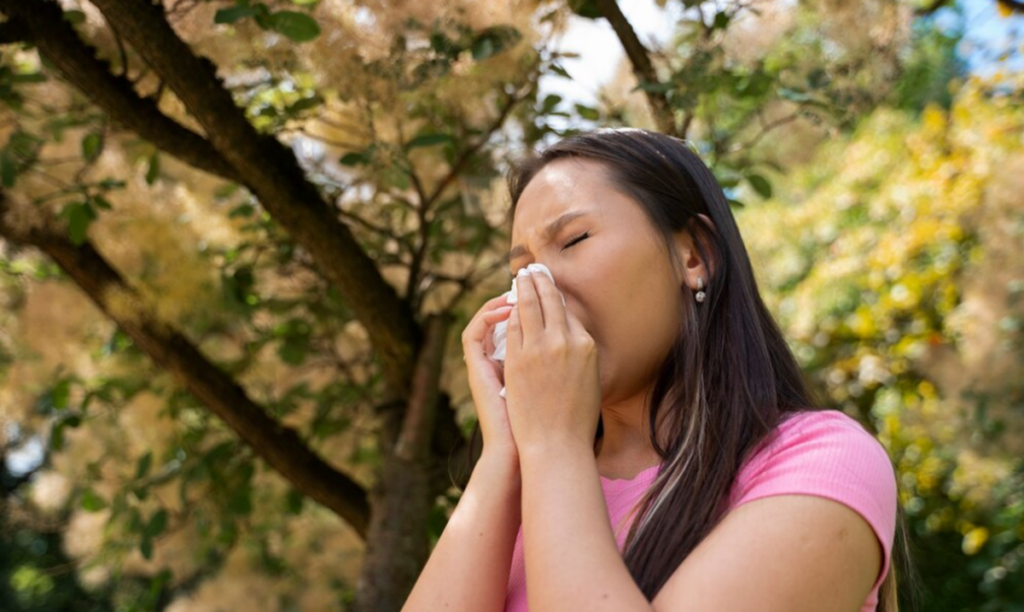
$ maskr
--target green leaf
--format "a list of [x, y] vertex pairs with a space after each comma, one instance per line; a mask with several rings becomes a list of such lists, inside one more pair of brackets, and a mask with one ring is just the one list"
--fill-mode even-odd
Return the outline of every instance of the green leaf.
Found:
[[63, 19], [68, 22], [72, 24], [76, 24], [84, 22], [86, 20], [86, 16], [84, 12], [80, 10], [68, 10], [63, 13]]
[[496, 54], [496, 48], [493, 40], [489, 38], [482, 38], [473, 42], [471, 49], [472, 55], [475, 60], [483, 60]]
[[81, 143], [82, 152], [83, 156], [87, 161], [92, 162], [98, 157], [102, 150], [103, 138], [101, 134], [94, 132], [85, 136]]
[[568, 72], [560, 65], [556, 63], [552, 63], [550, 67], [551, 71], [557, 75], [567, 79], [572, 80], [572, 78]]
[[135, 479], [141, 479], [148, 475], [152, 462], [152, 452], [150, 451], [145, 454], [137, 463]]
[[795, 90], [790, 88], [780, 87], [778, 90], [779, 95], [784, 99], [795, 102], [805, 102], [813, 100], [812, 96], [805, 92]]
[[227, 509], [230, 513], [238, 515], [246, 515], [251, 514], [252, 510], [251, 487], [246, 486], [236, 489], [227, 502]]
[[60, 451], [63, 449], [64, 435], [64, 427], [62, 423], [58, 421], [51, 429], [50, 444], [51, 450], [56, 451]]
[[442, 55], [452, 58], [457, 57], [463, 48], [451, 39], [443, 32], [434, 30], [429, 37], [430, 46], [432, 50]]
[[220, 201], [228, 198], [232, 195], [237, 192], [240, 187], [238, 183], [233, 182], [229, 182], [217, 188], [214, 192], [214, 196], [216, 200]]
[[113, 209], [112, 205], [101, 195], [91, 195], [90, 198], [91, 203], [97, 207], [102, 209], [109, 210]]
[[15, 83], [38, 83], [47, 81], [46, 75], [36, 72], [37, 73], [14, 74], [11, 77], [11, 81]]
[[241, 19], [255, 15], [256, 10], [252, 7], [239, 5], [230, 8], [218, 10], [215, 14], [214, 22], [217, 24], [228, 24], [233, 23]]
[[544, 99], [542, 103], [542, 108], [541, 112], [544, 114], [548, 114], [555, 110], [560, 102], [562, 102], [563, 98], [556, 94], [548, 94]]
[[590, 19], [598, 19], [602, 17], [602, 15], [596, 3], [592, 0], [569, 0], [569, 7], [574, 13], [582, 17]]
[[256, 209], [252, 204], [244, 203], [234, 208], [229, 214], [229, 218], [246, 217], [251, 217], [255, 213]]
[[168, 521], [168, 514], [166, 510], [160, 508], [151, 518], [144, 531], [144, 537], [150, 538], [158, 536], [165, 531]]
[[288, 514], [295, 515], [301, 513], [304, 503], [304, 496], [298, 491], [294, 489], [290, 489], [287, 494], [285, 500], [285, 509]]
[[315, 94], [308, 97], [303, 98], [288, 106], [284, 113], [288, 114], [295, 114], [320, 106], [323, 102], [323, 98]]
[[273, 13], [271, 20], [271, 28], [296, 42], [305, 42], [313, 40], [320, 34], [320, 28], [315, 19], [305, 13], [284, 10]]
[[518, 30], [509, 26], [494, 26], [485, 29], [475, 38], [471, 45], [471, 52], [475, 60], [483, 60], [498, 54], [515, 45], [522, 37]]
[[309, 346], [309, 340], [308, 336], [294, 336], [289, 338], [280, 345], [278, 349], [278, 355], [284, 362], [293, 365], [300, 365], [304, 362]]
[[600, 114], [597, 109], [580, 104], [575, 104], [575, 111], [583, 118], [589, 120], [596, 121], [600, 119]]
[[757, 174], [750, 174], [745, 177], [753, 188], [762, 198], [767, 199], [771, 198], [772, 194], [772, 188], [770, 182], [762, 176]]
[[712, 26], [712, 29], [726, 29], [731, 21], [732, 18], [731, 15], [725, 12], [718, 12], [715, 16]]
[[14, 186], [17, 175], [17, 167], [15, 161], [6, 149], [0, 152], [0, 181], [5, 188], [9, 188]]
[[67, 219], [69, 237], [72, 243], [79, 246], [86, 241], [88, 227], [97, 216], [91, 205], [87, 202], [67, 204], [61, 212], [61, 216]]
[[140, 550], [144, 558], [148, 560], [152, 558], [153, 550], [153, 546], [152, 539], [144, 536], [140, 544]]
[[260, 3], [253, 6], [254, 13], [253, 16], [254, 20], [261, 29], [268, 30], [273, 29], [273, 16], [266, 4]]
[[158, 177], [160, 172], [159, 155], [155, 152], [149, 157], [148, 164], [148, 169], [145, 178], [147, 184], [152, 185]]
[[428, 133], [416, 137], [406, 143], [405, 147], [407, 150], [419, 147], [427, 147], [442, 144], [448, 144], [453, 142], [452, 138], [449, 134], [439, 133]]
[[342, 156], [339, 161], [340, 164], [348, 166], [355, 166], [367, 163], [367, 160], [363, 152], [351, 152]]
[[655, 93], [664, 93], [675, 89], [675, 84], [671, 82], [654, 82], [642, 81], [637, 85], [637, 89], [640, 89], [644, 91]]
[[123, 181], [117, 180], [109, 178], [106, 178], [102, 180], [97, 184], [103, 189], [108, 190], [122, 188], [127, 184]]
[[89, 512], [94, 512], [99, 511], [107, 507], [106, 501], [96, 493], [93, 489], [89, 488], [84, 490], [81, 497], [80, 504], [81, 508]]
[[54, 408], [60, 410], [66, 409], [68, 406], [70, 391], [70, 381], [65, 379], [61, 381], [55, 386], [51, 392], [51, 403]]

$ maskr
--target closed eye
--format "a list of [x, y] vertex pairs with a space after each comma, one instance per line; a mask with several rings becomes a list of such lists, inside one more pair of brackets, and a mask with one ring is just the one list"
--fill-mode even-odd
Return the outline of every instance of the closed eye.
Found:
[[562, 251], [589, 237], [589, 232], [584, 232], [584, 233], [571, 239], [568, 243], [563, 246]]

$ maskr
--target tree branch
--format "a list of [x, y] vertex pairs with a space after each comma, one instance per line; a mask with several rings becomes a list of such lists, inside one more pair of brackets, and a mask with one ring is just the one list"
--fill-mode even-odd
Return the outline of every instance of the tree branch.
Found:
[[431, 444], [435, 425], [438, 396], [438, 383], [443, 363], [448, 329], [452, 321], [451, 314], [431, 315], [427, 322], [424, 347], [418, 359], [413, 384], [413, 392], [409, 407], [406, 412], [395, 448], [395, 455], [405, 461], [412, 463], [420, 463], [429, 460], [431, 455]]
[[412, 373], [421, 340], [421, 333], [409, 304], [400, 298], [355, 239], [348, 227], [338, 219], [303, 172], [291, 150], [273, 137], [258, 133], [235, 103], [217, 75], [216, 66], [206, 58], [197, 56], [169, 25], [161, 6], [146, 0], [96, 0], [92, 3], [101, 10], [110, 24], [165, 81], [204, 129], [212, 145], [244, 178], [244, 183], [279, 224], [306, 249], [351, 306], [357, 318], [366, 329], [381, 362], [384, 376], [391, 390], [403, 397], [408, 397]]
[[[634, 74], [641, 83], [657, 84], [659, 80], [650, 59], [649, 52], [640, 41], [635, 31], [622, 12], [615, 0], [593, 0], [602, 15], [609, 21], [633, 67]], [[665, 94], [645, 90], [646, 97], [659, 130], [666, 134], [681, 137], [686, 135], [678, 133], [673, 111]]]
[[149, 356], [168, 371], [191, 393], [221, 419], [264, 460], [293, 484], [302, 493], [338, 514], [365, 538], [369, 524], [370, 510], [367, 494], [360, 485], [325, 462], [304, 444], [295, 431], [274, 420], [227, 374], [203, 355], [180, 331], [158, 319], [120, 275], [89, 242], [75, 247], [55, 226], [51, 219], [46, 219], [41, 227], [22, 228], [8, 221], [9, 197], [0, 190], [0, 234], [12, 242], [32, 245], [40, 249], [65, 271], [101, 310], [114, 321]]
[[30, 40], [30, 32], [28, 27], [24, 20], [13, 18], [9, 18], [8, 20], [0, 24], [0, 44], [8, 44], [18, 42], [24, 42]]
[[141, 97], [123, 72], [119, 77], [113, 74], [109, 63], [96, 57], [96, 49], [83, 42], [68, 21], [64, 20], [60, 6], [49, 0], [26, 3], [21, 0], [0, 0], [0, 7], [11, 19], [3, 25], [19, 23], [43, 56], [55, 65], [65, 79], [89, 98], [114, 120], [135, 132], [167, 153], [196, 168], [232, 181], [241, 182], [241, 175], [211, 147], [205, 139], [166, 116], [159, 110], [155, 99]]

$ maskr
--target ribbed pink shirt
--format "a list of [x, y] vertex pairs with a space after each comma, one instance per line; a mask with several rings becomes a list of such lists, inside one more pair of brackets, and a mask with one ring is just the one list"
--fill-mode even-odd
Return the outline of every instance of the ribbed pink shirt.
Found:
[[[897, 485], [893, 465], [883, 446], [854, 419], [839, 411], [823, 410], [790, 414], [777, 428], [778, 436], [762, 444], [741, 469], [731, 491], [729, 502], [730, 510], [746, 502], [774, 495], [791, 494], [815, 495], [841, 502], [856, 511], [870, 524], [883, 548], [883, 567], [860, 612], [873, 612], [877, 604], [879, 587], [889, 568], [897, 516]], [[646, 469], [630, 480], [600, 478], [611, 525], [615, 528], [633, 507], [656, 477], [660, 464]], [[522, 526], [520, 526], [513, 554], [505, 612], [528, 612]], [[614, 533], [621, 554], [632, 517]]]

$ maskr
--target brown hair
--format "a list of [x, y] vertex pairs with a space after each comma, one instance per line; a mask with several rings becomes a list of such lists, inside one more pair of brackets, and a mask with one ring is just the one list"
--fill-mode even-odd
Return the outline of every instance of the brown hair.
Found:
[[[759, 294], [749, 257], [727, 200], [712, 172], [684, 141], [662, 134], [633, 128], [596, 130], [568, 137], [514, 167], [508, 176], [512, 215], [527, 184], [548, 162], [565, 158], [584, 158], [603, 162], [614, 185], [640, 205], [653, 227], [660, 231], [673, 264], [680, 262], [671, 234], [688, 227], [703, 260], [710, 263], [705, 302], [697, 304], [682, 286], [677, 338], [656, 379], [648, 400], [649, 436], [663, 461], [657, 477], [638, 504], [637, 520], [632, 523], [623, 551], [624, 562], [648, 600], [652, 600], [678, 566], [725, 516], [730, 489], [743, 464], [788, 414], [821, 409], [778, 327]], [[902, 507], [898, 509], [898, 530], [891, 568], [879, 589], [878, 612], [897, 612], [895, 563], [915, 587]], [[916, 590], [905, 593], [916, 610]], [[603, 424], [599, 421], [594, 443], [603, 434]], [[668, 440], [660, 440], [657, 432], [670, 432]], [[715, 227], [704, 222], [697, 214], [707, 215]]]

